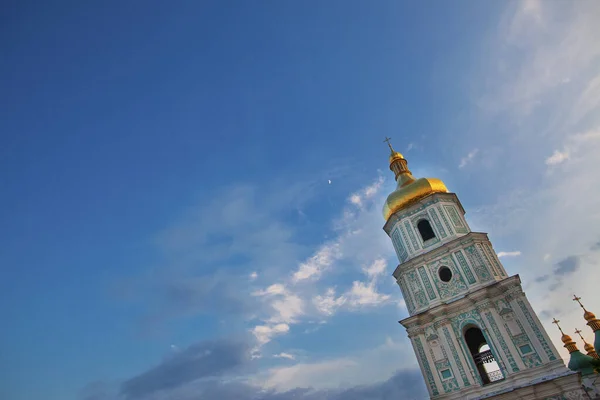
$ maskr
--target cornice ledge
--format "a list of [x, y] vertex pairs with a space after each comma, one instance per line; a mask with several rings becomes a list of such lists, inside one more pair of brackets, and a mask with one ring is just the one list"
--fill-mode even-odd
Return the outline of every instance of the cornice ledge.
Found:
[[434, 307], [399, 321], [404, 327], [416, 324], [420, 326], [431, 323], [436, 323], [441, 320], [446, 319], [451, 319], [454, 315], [458, 314], [466, 309], [477, 308], [479, 312], [479, 308], [487, 309], [492, 307], [492, 302], [505, 296], [509, 290], [511, 292], [522, 291], [521, 284], [519, 275], [514, 275], [501, 281], [496, 281], [473, 292], [466, 294], [462, 297], [447, 303], [442, 303]]

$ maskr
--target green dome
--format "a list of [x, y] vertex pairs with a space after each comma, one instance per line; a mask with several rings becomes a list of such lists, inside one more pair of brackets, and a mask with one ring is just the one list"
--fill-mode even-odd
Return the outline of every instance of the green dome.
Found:
[[597, 352], [600, 351], [600, 330], [596, 330], [595, 333], [595, 335], [594, 346]]
[[594, 374], [594, 359], [591, 357], [583, 354], [578, 350], [575, 351], [570, 354], [570, 359], [568, 364], [568, 368], [573, 371], [581, 372], [582, 375]]

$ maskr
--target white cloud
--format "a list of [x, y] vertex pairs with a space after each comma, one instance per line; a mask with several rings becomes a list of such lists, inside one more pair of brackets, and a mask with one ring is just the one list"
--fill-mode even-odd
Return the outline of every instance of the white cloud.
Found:
[[385, 305], [392, 299], [390, 295], [378, 292], [376, 285], [377, 278], [383, 274], [387, 266], [385, 259], [379, 258], [362, 269], [363, 273], [367, 275], [368, 282], [354, 281], [351, 287], [343, 294], [337, 297], [334, 288], [328, 288], [324, 295], [317, 295], [313, 297], [313, 303], [316, 309], [322, 314], [327, 316], [331, 316], [341, 308], [345, 306], [347, 310], [355, 310], [363, 307]]
[[378, 193], [381, 188], [384, 181], [383, 177], [380, 176], [377, 180], [370, 185], [364, 188], [359, 191], [354, 193], [349, 196], [348, 201], [352, 204], [362, 209], [365, 200], [371, 199]]
[[284, 322], [282, 323], [290, 324], [296, 322], [298, 317], [304, 314], [304, 301], [296, 294], [291, 292], [281, 283], [271, 285], [265, 289], [253, 292], [252, 295], [262, 297], [267, 299], [272, 312], [270, 317], [266, 321], [273, 324]]
[[363, 270], [367, 275], [369, 278], [373, 278], [377, 276], [381, 275], [384, 273], [387, 266], [387, 263], [385, 259], [380, 258], [375, 260], [372, 264], [364, 268], [363, 269]]
[[506, 257], [512, 257], [519, 256], [521, 255], [521, 251], [512, 251], [510, 252], [498, 252], [497, 255], [499, 258]]
[[289, 325], [282, 323], [281, 324], [269, 325], [260, 325], [253, 328], [252, 332], [257, 340], [259, 346], [263, 345], [269, 342], [274, 336], [287, 333], [290, 330]]
[[378, 193], [381, 188], [384, 181], [383, 177], [380, 176], [374, 183], [369, 186], [366, 187], [363, 192], [364, 196], [366, 199], [370, 199]]
[[562, 152], [558, 150], [555, 150], [554, 153], [545, 160], [546, 165], [556, 165], [561, 163], [569, 159], [569, 153], [565, 151]]
[[[324, 322], [323, 318], [331, 316], [344, 306], [347, 311], [354, 311], [364, 307], [370, 307], [388, 303], [392, 296], [378, 291], [375, 280], [384, 273], [387, 264], [381, 254], [393, 256], [393, 248], [381, 228], [380, 204], [383, 200], [378, 195], [384, 181], [382, 177], [378, 177], [375, 181], [352, 194], [348, 198], [349, 205], [342, 209], [340, 219], [334, 221], [333, 226], [335, 234], [333, 238], [320, 245], [312, 255], [299, 264], [296, 270], [287, 278], [264, 289], [256, 290], [252, 294], [263, 299], [267, 306], [267, 312], [261, 318], [263, 328], [256, 333], [259, 347], [269, 342], [274, 335], [263, 333], [264, 329], [271, 328], [276, 324], [284, 323], [289, 327], [312, 315], [317, 316]], [[362, 272], [368, 277], [368, 282], [355, 281], [352, 287], [348, 288], [340, 296], [336, 296], [335, 289], [331, 287], [322, 293], [317, 284], [324, 274], [333, 270], [342, 263], [346, 269], [347, 265], [364, 265]]]
[[272, 357], [277, 358], [283, 358], [291, 360], [295, 360], [295, 356], [291, 354], [284, 352], [280, 352], [282, 353], [277, 354]]
[[348, 300], [350, 305], [356, 308], [364, 306], [374, 306], [383, 304], [390, 300], [390, 295], [385, 295], [378, 292], [373, 281], [368, 283], [358, 281], [354, 281], [353, 285], [348, 294]]
[[345, 296], [335, 297], [335, 288], [328, 288], [323, 296], [318, 295], [313, 298], [313, 303], [318, 311], [323, 314], [329, 316], [334, 314], [347, 300]]
[[329, 361], [325, 361], [313, 363], [299, 363], [292, 366], [274, 368], [269, 371], [269, 375], [262, 383], [263, 388], [274, 389], [281, 391], [291, 390], [297, 388], [333, 388], [338, 386], [339, 382], [325, 378], [335, 375], [347, 373], [357, 368], [359, 362], [346, 358], [342, 358]]
[[374, 348], [357, 352], [341, 358], [321, 360], [309, 363], [298, 363], [294, 365], [269, 369], [266, 373], [260, 374], [253, 379], [254, 383], [265, 388], [280, 391], [291, 390], [297, 388], [305, 388], [326, 389], [366, 384], [387, 379], [399, 370], [411, 370], [418, 369], [417, 363], [412, 348], [407, 340], [396, 342], [387, 336], [382, 344]]
[[299, 266], [298, 270], [293, 275], [292, 279], [295, 283], [312, 278], [319, 278], [323, 271], [332, 265], [336, 259], [339, 259], [342, 255], [339, 243], [333, 242], [324, 245], [311, 257]]
[[551, 166], [563, 163], [568, 160], [572, 159], [577, 159], [580, 154], [589, 146], [594, 144], [592, 143], [600, 139], [600, 129], [596, 128], [582, 133], [572, 134], [565, 137], [564, 142], [564, 151], [555, 150], [553, 154], [545, 160], [546, 164]]
[[304, 302], [298, 295], [287, 293], [283, 297], [272, 302], [271, 305], [274, 311], [274, 315], [271, 316], [268, 321], [274, 323], [284, 322], [289, 324], [297, 322], [297, 318], [304, 314]]
[[459, 168], [463, 168], [470, 163], [471, 163], [479, 151], [478, 149], [473, 149], [466, 156], [462, 158], [459, 165], [458, 166]]
[[286, 293], [286, 289], [284, 285], [279, 283], [275, 284], [273, 284], [263, 290], [259, 290], [252, 293], [255, 296], [265, 296], [278, 295], [282, 295]]
[[249, 276], [249, 279], [252, 280], [253, 280], [257, 279], [258, 275], [256, 271], [252, 272]]
[[349, 201], [353, 204], [359, 206], [363, 205], [362, 204], [362, 200], [360, 195], [358, 194], [354, 194], [350, 196]]

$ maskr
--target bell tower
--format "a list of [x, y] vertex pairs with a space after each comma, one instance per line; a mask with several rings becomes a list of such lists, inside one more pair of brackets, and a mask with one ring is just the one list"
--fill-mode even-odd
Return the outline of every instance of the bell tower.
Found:
[[[408, 163], [402, 154], [394, 150], [386, 137], [390, 151], [390, 168], [394, 173], [397, 187], [387, 198], [383, 208], [383, 215], [386, 222], [383, 228], [391, 239], [399, 261], [393, 275], [400, 288], [410, 316], [399, 322], [406, 328], [431, 398], [440, 399], [515, 398], [516, 391], [533, 399], [562, 395], [580, 387], [575, 375], [567, 369], [524, 293], [519, 276], [509, 276], [498, 258], [486, 233], [472, 232], [465, 217], [465, 212], [456, 194], [449, 192], [441, 180], [433, 178], [415, 178], [408, 168]], [[540, 388], [540, 382], [552, 381], [553, 385]], [[530, 394], [546, 392], [546, 397]], [[502, 397], [508, 393], [513, 397]]]

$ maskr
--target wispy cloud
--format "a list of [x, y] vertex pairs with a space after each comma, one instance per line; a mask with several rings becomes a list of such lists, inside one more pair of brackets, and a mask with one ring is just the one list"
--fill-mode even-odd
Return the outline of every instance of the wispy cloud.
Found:
[[[361, 400], [368, 398], [387, 400], [427, 396], [423, 380], [411, 350], [387, 337], [382, 345], [340, 358], [324, 359], [270, 368], [251, 374], [247, 373], [257, 364], [250, 354], [248, 344], [241, 341], [222, 340], [196, 343], [176, 354], [169, 354], [157, 365], [125, 381], [117, 386], [104, 382], [95, 382], [87, 385], [81, 393], [81, 400], [191, 400], [199, 398], [230, 400], [250, 400], [259, 398], [263, 400], [317, 400], [325, 398], [332, 400]], [[294, 362], [295, 357], [291, 353], [281, 352], [272, 357]], [[398, 368], [398, 359], [411, 359]]]
[[205, 342], [193, 345], [179, 352], [170, 355], [157, 366], [143, 373], [124, 382], [121, 387], [121, 393], [128, 399], [138, 399], [147, 398], [154, 393], [167, 390], [171, 390], [202, 378], [218, 376], [232, 371], [250, 361], [248, 348], [244, 342], [232, 342], [221, 340], [212, 342]]
[[368, 278], [367, 282], [359, 281], [353, 281], [352, 286], [344, 293], [336, 297], [334, 288], [328, 288], [323, 295], [317, 295], [313, 297], [313, 302], [319, 312], [325, 315], [330, 316], [343, 307], [350, 310], [381, 305], [388, 303], [391, 299], [391, 295], [380, 293], [377, 288], [377, 278], [383, 274], [387, 267], [387, 262], [383, 259], [377, 259], [363, 268], [363, 272]]
[[336, 296], [335, 288], [328, 288], [323, 295], [316, 295], [313, 299], [313, 303], [318, 311], [319, 312], [324, 315], [329, 316], [333, 315], [337, 310], [339, 308], [344, 305], [347, 299], [344, 295], [337, 297]]
[[280, 352], [282, 353], [276, 354], [272, 357], [277, 358], [282, 358], [291, 360], [295, 360], [295, 356], [289, 353], [284, 352]]
[[331, 242], [324, 245], [312, 256], [298, 267], [298, 270], [293, 274], [292, 278], [293, 282], [298, 282], [312, 278], [319, 278], [322, 273], [335, 262], [335, 260], [340, 258], [342, 255], [339, 242]]
[[499, 258], [506, 257], [514, 257], [519, 256], [521, 255], [521, 251], [512, 251], [510, 252], [498, 252], [497, 255]]
[[[267, 388], [271, 388], [281, 391], [291, 390], [300, 387], [308, 388], [329, 389], [337, 388], [350, 382], [356, 385], [365, 384], [377, 380], [386, 379], [392, 376], [392, 370], [414, 370], [416, 366], [416, 359], [408, 357], [412, 356], [412, 349], [392, 340], [389, 336], [382, 344], [370, 349], [366, 349], [354, 354], [349, 354], [343, 357], [300, 363], [290, 366], [276, 367], [268, 370], [266, 374], [257, 377], [256, 384]], [[407, 363], [399, 366], [396, 360], [407, 357]], [[393, 365], [393, 369], [387, 367]]]
[[290, 328], [288, 324], [280, 323], [281, 324], [265, 325], [258, 325], [254, 327], [251, 331], [255, 337], [257, 341], [259, 346], [263, 345], [269, 342], [275, 336], [287, 333]]
[[378, 292], [373, 281], [367, 282], [354, 281], [352, 287], [348, 293], [348, 301], [351, 306], [355, 308], [359, 308], [365, 306], [373, 306], [382, 304], [390, 300], [390, 295], [385, 295]]
[[386, 260], [382, 258], [376, 260], [371, 264], [363, 268], [363, 270], [369, 278], [373, 278], [377, 277], [381, 275], [385, 272], [387, 265]]
[[556, 165], [561, 163], [565, 161], [569, 158], [569, 153], [565, 151], [563, 151], [555, 150], [554, 153], [545, 160], [546, 165]]
[[479, 150], [477, 149], [472, 149], [466, 156], [462, 158], [461, 159], [459, 164], [458, 167], [462, 169], [463, 168], [469, 164], [472, 163], [476, 155], [478, 154]]
[[[260, 319], [262, 329], [253, 332], [260, 335], [258, 339], [259, 345], [264, 345], [276, 336], [269, 330], [276, 324], [284, 323], [290, 327], [313, 315], [322, 319], [332, 316], [341, 308], [350, 311], [387, 304], [391, 298], [389, 294], [379, 292], [376, 279], [383, 274], [387, 265], [380, 253], [393, 254], [380, 227], [379, 202], [378, 194], [383, 184], [383, 178], [379, 177], [372, 183], [349, 195], [347, 206], [340, 211], [340, 216], [332, 222], [335, 235], [327, 241], [321, 244], [313, 254], [299, 264], [296, 270], [287, 278], [257, 291], [252, 294], [264, 300], [266, 313]], [[351, 286], [344, 290], [341, 295], [336, 296], [336, 289], [332, 287], [322, 289], [318, 283], [326, 275], [333, 272], [340, 265], [347, 262], [359, 262], [368, 259], [361, 271], [367, 277], [367, 281], [354, 280]], [[376, 233], [380, 234], [381, 242], [373, 241]]]

